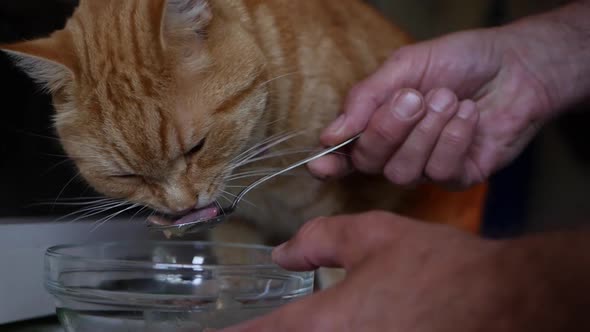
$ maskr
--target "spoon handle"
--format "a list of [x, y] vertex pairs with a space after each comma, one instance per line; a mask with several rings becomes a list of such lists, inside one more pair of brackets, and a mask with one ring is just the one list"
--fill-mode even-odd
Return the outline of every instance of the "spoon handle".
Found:
[[275, 177], [290, 171], [298, 167], [320, 158], [333, 152], [357, 140], [361, 136], [359, 134], [349, 139], [344, 142], [337, 145], [329, 148], [307, 158], [293, 164], [277, 172], [264, 177], [253, 183], [242, 191], [234, 201], [231, 208], [233, 210], [245, 195], [254, 188], [266, 181], [271, 179]]

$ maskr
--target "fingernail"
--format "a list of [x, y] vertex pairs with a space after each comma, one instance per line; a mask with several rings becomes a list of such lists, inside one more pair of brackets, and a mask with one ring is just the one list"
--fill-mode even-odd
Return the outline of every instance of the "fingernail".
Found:
[[312, 177], [318, 180], [322, 181], [325, 179], [325, 175], [319, 170], [317, 170], [322, 168], [322, 158], [318, 158], [320, 159], [314, 160], [312, 161], [307, 164], [307, 167]]
[[455, 101], [455, 96], [450, 90], [442, 89], [435, 92], [431, 99], [429, 103], [430, 108], [435, 112], [440, 113], [444, 111], [450, 107]]
[[275, 262], [281, 258], [284, 254], [284, 252], [286, 248], [288, 242], [286, 242], [274, 248], [272, 252], [272, 258]]
[[475, 114], [477, 110], [476, 107], [470, 106], [465, 106], [461, 108], [457, 115], [460, 118], [464, 120], [467, 120], [471, 118]]
[[422, 99], [416, 92], [412, 91], [405, 91], [399, 96], [397, 98], [394, 103], [394, 110], [398, 116], [404, 119], [410, 119], [420, 112], [422, 108]]
[[338, 134], [343, 128], [345, 121], [345, 114], [342, 114], [329, 126], [327, 131], [328, 131], [334, 134]]

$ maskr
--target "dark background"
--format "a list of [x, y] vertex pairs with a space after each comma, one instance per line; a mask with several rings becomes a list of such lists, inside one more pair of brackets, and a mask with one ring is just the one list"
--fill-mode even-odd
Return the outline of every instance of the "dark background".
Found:
[[[66, 211], [58, 207], [40, 206], [32, 206], [30, 204], [55, 200], [62, 188], [76, 173], [70, 162], [59, 156], [64, 154], [56, 140], [51, 125], [52, 110], [50, 98], [39, 90], [27, 76], [16, 68], [4, 53], [0, 51], [0, 105], [1, 109], [0, 134], [0, 216], [10, 216], [40, 214], [60, 214]], [[56, 0], [50, 1], [41, 0], [35, 1], [26, 0], [22, 1], [0, 1], [0, 44], [45, 35], [64, 26], [66, 18], [72, 13], [75, 1]], [[74, 179], [64, 191], [63, 196], [82, 194], [86, 186]]]
[[[492, 190], [489, 196], [484, 230], [487, 235], [496, 236], [517, 235], [528, 229], [542, 228], [562, 218], [587, 220], [590, 210], [584, 202], [590, 191], [588, 132], [587, 128], [590, 124], [590, 112], [579, 112], [569, 114], [548, 127], [516, 163], [492, 178]], [[8, 58], [0, 51], [0, 103], [1, 107], [0, 134], [0, 216], [17, 216], [43, 214], [61, 215], [69, 210], [53, 206], [35, 206], [39, 202], [51, 202], [58, 197], [94, 196], [93, 192], [78, 178], [71, 163], [64, 157], [51, 127], [52, 109], [49, 98], [38, 89], [27, 76], [15, 68]], [[370, 1], [396, 22], [419, 39], [424, 39], [460, 29], [500, 24], [518, 17], [557, 5], [560, 1], [516, 1], [456, 0], [384, 1]], [[78, 1], [70, 0], [23, 0], [19, 1], [1, 1], [0, 6], [0, 43], [46, 35], [62, 26]]]

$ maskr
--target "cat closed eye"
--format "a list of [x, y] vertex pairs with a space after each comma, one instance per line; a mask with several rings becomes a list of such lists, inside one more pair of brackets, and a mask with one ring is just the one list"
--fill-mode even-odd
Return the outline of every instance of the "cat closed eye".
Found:
[[205, 144], [206, 139], [204, 137], [202, 140], [193, 147], [190, 151], [186, 153], [187, 156], [196, 154], [196, 153], [200, 152], [203, 148]]
[[121, 179], [129, 179], [127, 180], [135, 179], [139, 179], [140, 177], [139, 175], [133, 174], [124, 174], [120, 175], [115, 175], [111, 176], [112, 178]]

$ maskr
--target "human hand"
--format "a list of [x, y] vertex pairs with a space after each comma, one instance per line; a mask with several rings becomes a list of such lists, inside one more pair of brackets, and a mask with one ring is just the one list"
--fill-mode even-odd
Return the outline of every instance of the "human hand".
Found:
[[495, 265], [500, 244], [478, 238], [445, 226], [420, 223], [382, 212], [372, 212], [360, 215], [317, 219], [306, 224], [294, 239], [275, 251], [273, 256], [277, 263], [290, 270], [310, 270], [320, 267], [344, 267], [347, 271], [346, 279], [333, 287], [282, 308], [269, 315], [223, 331], [227, 332], [304, 331], [308, 332], [383, 331], [441, 331], [511, 331], [505, 320], [518, 312], [511, 301], [514, 288], [522, 285], [505, 283], [499, 275], [506, 272]]
[[374, 74], [353, 88], [347, 100], [343, 114], [325, 130], [321, 138], [322, 145], [332, 146], [362, 132], [361, 137], [352, 148], [350, 159], [339, 155], [330, 155], [309, 164], [311, 172], [321, 178], [342, 176], [354, 169], [371, 174], [383, 174], [396, 185], [412, 185], [424, 181], [432, 181], [456, 188], [464, 188], [484, 181], [495, 171], [509, 163], [524, 149], [547, 119], [550, 111], [555, 105], [547, 86], [537, 77], [538, 72], [523, 55], [532, 53], [518, 49], [518, 45], [508, 33], [500, 29], [457, 33], [435, 40], [406, 47], [399, 50]]

